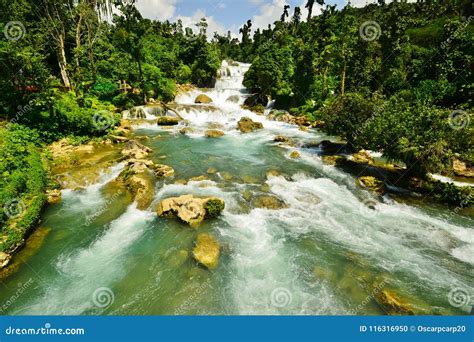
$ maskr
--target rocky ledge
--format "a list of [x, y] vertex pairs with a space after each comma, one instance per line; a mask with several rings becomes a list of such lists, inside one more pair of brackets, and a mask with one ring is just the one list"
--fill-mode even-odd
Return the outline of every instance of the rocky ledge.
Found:
[[162, 200], [158, 206], [157, 211], [158, 216], [162, 217], [170, 215], [174, 215], [184, 222], [189, 224], [192, 227], [197, 227], [200, 223], [206, 219], [218, 216], [225, 208], [225, 202], [221, 199], [215, 197], [201, 198], [195, 197], [190, 194], [177, 197], [169, 198]]

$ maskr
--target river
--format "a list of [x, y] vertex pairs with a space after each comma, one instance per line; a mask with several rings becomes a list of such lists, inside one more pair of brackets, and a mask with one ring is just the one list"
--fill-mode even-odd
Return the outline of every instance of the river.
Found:
[[[3, 282], [0, 298], [3, 314], [105, 315], [232, 314], [319, 314], [386, 314], [386, 309], [377, 299], [383, 290], [390, 291], [420, 314], [468, 314], [470, 309], [462, 295], [474, 295], [474, 240], [473, 219], [434, 204], [400, 202], [387, 195], [382, 197], [358, 187], [355, 176], [323, 162], [317, 149], [283, 147], [272, 141], [275, 135], [282, 134], [302, 144], [331, 138], [315, 129], [305, 132], [292, 125], [267, 119], [240, 107], [247, 94], [241, 83], [249, 65], [241, 63], [229, 65], [225, 61], [214, 89], [187, 91], [176, 98], [180, 112], [194, 130], [186, 135], [178, 133], [184, 127], [164, 128], [152, 123], [143, 123], [135, 127], [133, 134], [138, 138], [146, 136], [144, 143], [153, 149], [152, 160], [172, 166], [176, 171], [175, 178], [158, 181], [154, 201], [148, 210], [138, 210], [125, 194], [116, 193], [107, 186], [122, 170], [123, 164], [115, 165], [104, 173], [99, 182], [81, 190], [63, 190], [63, 201], [46, 209], [41, 224], [49, 230], [40, 248]], [[154, 211], [160, 199], [188, 193], [200, 196], [216, 196], [225, 200], [226, 207], [221, 217], [205, 222], [197, 231], [172, 219], [158, 218]], [[222, 251], [218, 267], [211, 271], [198, 266], [190, 254], [198, 232], [212, 232], [220, 242]], [[269, 192], [286, 202], [286, 207], [279, 210], [254, 208], [250, 199]], [[264, 124], [264, 129], [245, 135], [236, 130], [237, 121], [244, 115]], [[224, 136], [213, 140], [202, 135], [211, 123], [226, 132]], [[194, 98], [203, 92], [213, 99], [213, 104], [194, 105]], [[207, 180], [189, 181], [186, 185], [176, 181], [206, 174]], [[297, 148], [302, 158], [292, 160], [290, 153]], [[267, 177], [268, 171], [277, 171], [279, 176]], [[237, 94], [238, 103], [227, 100]], [[217, 173], [207, 174], [208, 168], [215, 168]]]

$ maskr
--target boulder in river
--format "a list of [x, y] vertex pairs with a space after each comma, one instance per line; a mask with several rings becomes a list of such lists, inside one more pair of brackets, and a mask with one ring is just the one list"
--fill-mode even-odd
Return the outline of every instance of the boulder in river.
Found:
[[385, 190], [385, 186], [384, 182], [379, 180], [376, 178], [372, 176], [363, 176], [358, 178], [358, 183], [365, 188], [369, 189], [370, 190], [378, 192], [382, 192]]
[[286, 143], [290, 143], [291, 141], [291, 139], [285, 136], [281, 135], [278, 135], [274, 137], [273, 141], [275, 142]]
[[407, 303], [401, 299], [394, 292], [384, 289], [378, 293], [376, 297], [377, 302], [383, 309], [386, 312], [390, 315], [413, 315], [414, 313], [412, 307]]
[[210, 97], [204, 94], [201, 94], [196, 97], [195, 102], [197, 104], [205, 104], [212, 103], [213, 101]]
[[374, 163], [374, 159], [372, 157], [367, 151], [363, 150], [360, 151], [352, 155], [352, 160], [357, 163], [364, 164], [368, 164], [370, 165]]
[[153, 170], [154, 172], [157, 177], [170, 177], [174, 176], [175, 172], [175, 170], [170, 166], [163, 164], [157, 164], [153, 166]]
[[267, 96], [264, 95], [254, 94], [246, 98], [244, 102], [244, 105], [248, 107], [253, 107], [259, 105], [263, 105], [261, 106], [266, 107], [267, 106], [269, 101]]
[[243, 117], [239, 120], [238, 124], [238, 128], [241, 132], [245, 133], [249, 133], [255, 131], [253, 130], [263, 129], [263, 124], [259, 122], [255, 122], [249, 118], [247, 117]]
[[224, 136], [225, 133], [223, 131], [215, 129], [210, 129], [212, 130], [208, 130], [205, 132], [205, 136], [209, 138], [216, 138]]
[[9, 263], [11, 259], [11, 255], [3, 252], [0, 252], [0, 269], [1, 269], [7, 266]]
[[202, 233], [197, 236], [196, 244], [193, 250], [193, 255], [196, 261], [202, 265], [209, 269], [214, 269], [218, 264], [220, 252], [220, 245], [218, 241], [210, 234], [206, 233]]
[[148, 155], [152, 150], [148, 147], [145, 146], [134, 140], [131, 140], [126, 143], [124, 149], [120, 152], [125, 156], [130, 158], [139, 159], [143, 159], [148, 156]]
[[47, 198], [47, 202], [51, 204], [58, 203], [61, 201], [61, 191], [58, 189], [51, 189], [53, 190], [49, 190], [46, 192]]
[[166, 116], [162, 116], [164, 117], [159, 117], [157, 120], [157, 124], [160, 126], [172, 126], [177, 125], [180, 123], [181, 119], [177, 118], [179, 117]]
[[238, 103], [240, 99], [241, 98], [237, 95], [233, 95], [229, 97], [225, 100], [228, 102]]
[[336, 154], [344, 152], [345, 148], [345, 144], [332, 142], [328, 140], [323, 140], [322, 142], [314, 144], [315, 143], [311, 143], [303, 145], [304, 148], [312, 148], [317, 147], [321, 149], [325, 154]]
[[470, 166], [469, 166], [464, 162], [460, 160], [454, 158], [453, 163], [453, 170], [455, 175], [465, 177], [474, 177], [474, 167]]
[[218, 216], [223, 211], [226, 203], [221, 199], [215, 197], [203, 198], [197, 198], [190, 194], [177, 197], [169, 198], [161, 201], [157, 209], [157, 213], [160, 217], [172, 214], [176, 215], [178, 218], [194, 227], [200, 224], [204, 219]]
[[277, 197], [273, 195], [260, 195], [256, 197], [252, 200], [252, 205], [257, 208], [263, 208], [272, 210], [276, 210], [286, 208], [287, 206], [284, 201]]

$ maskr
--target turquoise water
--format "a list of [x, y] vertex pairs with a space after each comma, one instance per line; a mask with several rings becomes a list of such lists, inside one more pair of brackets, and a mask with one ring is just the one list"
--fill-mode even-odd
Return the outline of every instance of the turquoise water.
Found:
[[[274, 135], [283, 134], [301, 142], [319, 141], [328, 138], [319, 131], [303, 132], [287, 124], [269, 121], [225, 100], [228, 96], [239, 93], [242, 102], [246, 92], [241, 87], [241, 79], [247, 65], [231, 68], [231, 77], [223, 77], [214, 90], [206, 90], [215, 102], [215, 109], [191, 107], [182, 113], [194, 130], [193, 134], [183, 135], [178, 132], [183, 127], [165, 128], [146, 123], [136, 127], [133, 135], [150, 137], [142, 142], [153, 149], [152, 160], [172, 166], [176, 172], [175, 178], [157, 181], [155, 200], [148, 210], [138, 210], [125, 193], [117, 193], [109, 184], [124, 166], [117, 165], [103, 175], [98, 183], [79, 191], [65, 190], [60, 204], [49, 207], [42, 217], [42, 226], [50, 228], [41, 247], [4, 281], [0, 297], [4, 314], [98, 314], [131, 315], [196, 314], [386, 314], [386, 309], [375, 300], [381, 289], [390, 290], [420, 314], [468, 314], [470, 306], [450, 303], [450, 292], [461, 289], [461, 293], [473, 294], [474, 235], [472, 219], [435, 205], [410, 205], [397, 202], [389, 196], [379, 197], [358, 187], [355, 176], [323, 163], [317, 151], [300, 148], [301, 158], [293, 161], [288, 155], [297, 148], [279, 147], [273, 140]], [[222, 216], [195, 229], [171, 219], [158, 218], [154, 211], [160, 199], [188, 193], [200, 196], [217, 196], [225, 200], [226, 208]], [[197, 265], [191, 254], [197, 234], [209, 231], [218, 238], [222, 248], [219, 266], [212, 272]], [[261, 194], [272, 194], [283, 200], [288, 207], [278, 210], [253, 208], [252, 199]], [[246, 115], [264, 123], [265, 130], [243, 135], [235, 129], [237, 119]], [[220, 124], [227, 135], [217, 139], [204, 138], [203, 133], [210, 122]], [[185, 108], [201, 90], [196, 90], [176, 98]], [[191, 181], [184, 185], [176, 180], [205, 175], [209, 180]], [[268, 171], [278, 171], [279, 176], [267, 177]], [[217, 169], [215, 174], [206, 174], [210, 167]], [[99, 209], [102, 214], [88, 221]], [[17, 296], [19, 287], [25, 290]]]

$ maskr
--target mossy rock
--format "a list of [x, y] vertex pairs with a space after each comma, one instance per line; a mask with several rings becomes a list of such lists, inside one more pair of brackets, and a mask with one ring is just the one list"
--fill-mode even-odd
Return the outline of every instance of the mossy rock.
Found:
[[206, 217], [212, 218], [215, 217], [219, 216], [221, 213], [225, 208], [225, 203], [224, 201], [217, 198], [213, 198], [209, 200], [205, 203], [204, 207], [206, 211]]

